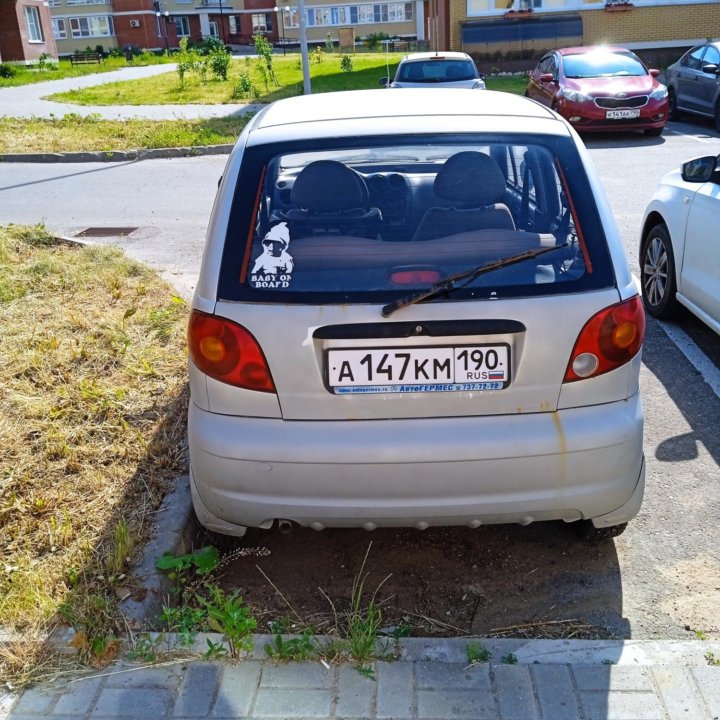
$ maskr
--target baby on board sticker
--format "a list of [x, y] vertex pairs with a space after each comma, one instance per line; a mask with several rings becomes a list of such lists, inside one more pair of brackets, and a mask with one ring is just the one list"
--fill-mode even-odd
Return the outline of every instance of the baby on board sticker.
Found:
[[287, 251], [290, 240], [289, 229], [284, 221], [270, 228], [262, 241], [263, 251], [256, 259], [251, 274], [250, 280], [253, 287], [260, 288], [285, 288], [289, 286], [294, 265], [292, 258]]

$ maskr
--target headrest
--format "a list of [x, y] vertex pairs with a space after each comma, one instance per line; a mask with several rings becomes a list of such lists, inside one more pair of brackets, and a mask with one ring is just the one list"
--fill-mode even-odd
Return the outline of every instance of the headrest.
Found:
[[463, 151], [448, 158], [436, 176], [434, 183], [435, 194], [439, 197], [469, 207], [479, 207], [491, 205], [502, 201], [506, 192], [505, 179], [496, 161], [484, 153], [472, 151]]
[[291, 202], [301, 208], [317, 212], [337, 212], [351, 209], [368, 207], [369, 193], [364, 180], [360, 174], [340, 162], [331, 160], [320, 160], [309, 163], [298, 175], [291, 190]]

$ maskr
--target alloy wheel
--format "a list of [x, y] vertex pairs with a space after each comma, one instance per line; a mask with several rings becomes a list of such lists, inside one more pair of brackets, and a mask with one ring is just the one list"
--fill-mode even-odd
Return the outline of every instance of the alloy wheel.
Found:
[[648, 303], [655, 307], [659, 306], [665, 297], [667, 291], [668, 277], [668, 255], [663, 241], [657, 237], [653, 237], [649, 241], [644, 260], [643, 269], [643, 285]]

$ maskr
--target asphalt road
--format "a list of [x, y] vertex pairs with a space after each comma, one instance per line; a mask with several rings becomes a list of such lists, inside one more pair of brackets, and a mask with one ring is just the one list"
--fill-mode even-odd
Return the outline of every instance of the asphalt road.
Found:
[[[562, 561], [538, 569], [547, 576], [545, 608], [560, 604], [606, 625], [625, 638], [692, 638], [696, 630], [720, 638], [720, 545], [717, 541], [717, 525], [720, 514], [720, 338], [689, 317], [677, 325], [665, 326], [649, 318], [641, 381], [646, 413], [647, 488], [643, 510], [624, 535], [598, 553], [589, 552], [582, 586], [568, 606], [567, 593], [573, 593], [575, 584], [562, 577]], [[46, 223], [49, 228], [69, 236], [91, 227], [137, 228], [130, 236], [100, 239], [124, 247], [129, 254], [157, 268], [188, 297], [192, 292], [214, 195], [226, 158], [221, 156], [141, 161], [117, 164], [48, 165], [0, 164], [0, 223]], [[661, 138], [646, 138], [640, 134], [590, 136], [585, 138], [615, 212], [633, 272], [638, 272], [637, 255], [641, 216], [659, 177], [693, 156], [720, 153], [720, 139], [710, 123], [694, 121], [671, 124]], [[520, 539], [524, 527], [511, 531]]]

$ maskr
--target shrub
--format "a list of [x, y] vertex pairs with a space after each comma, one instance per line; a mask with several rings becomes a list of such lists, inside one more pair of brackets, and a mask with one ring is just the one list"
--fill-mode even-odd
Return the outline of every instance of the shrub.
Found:
[[380, 49], [381, 43], [384, 40], [388, 40], [391, 38], [387, 33], [381, 32], [377, 33], [372, 33], [368, 35], [363, 39], [368, 49], [372, 51], [376, 51]]
[[340, 57], [340, 67], [342, 71], [348, 73], [353, 71], [353, 63], [352, 58], [348, 53], [343, 53]]
[[7, 79], [15, 77], [18, 73], [17, 68], [11, 65], [4, 63], [0, 63], [0, 78], [5, 78]]
[[231, 60], [231, 56], [223, 46], [222, 49], [215, 49], [210, 53], [209, 58], [210, 69], [215, 76], [223, 80], [228, 80], [228, 73]]

